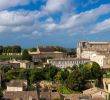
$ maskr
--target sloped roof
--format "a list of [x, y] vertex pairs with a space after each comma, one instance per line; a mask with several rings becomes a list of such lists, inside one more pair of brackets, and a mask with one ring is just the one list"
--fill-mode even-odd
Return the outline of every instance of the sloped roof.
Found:
[[91, 94], [91, 95], [101, 91], [104, 92], [108, 93], [104, 90], [96, 87], [94, 87], [89, 89], [88, 89], [84, 91], [83, 90], [83, 94]]
[[7, 86], [14, 87], [21, 87], [25, 86], [25, 82], [28, 82], [25, 80], [11, 80], [7, 85]]

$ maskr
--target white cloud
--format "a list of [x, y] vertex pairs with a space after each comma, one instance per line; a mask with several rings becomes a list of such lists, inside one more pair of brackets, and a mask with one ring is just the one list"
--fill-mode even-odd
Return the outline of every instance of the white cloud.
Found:
[[11, 7], [21, 6], [29, 4], [31, 1], [34, 2], [31, 0], [0, 0], [0, 10], [7, 9]]
[[45, 6], [44, 5], [44, 10], [45, 10], [49, 12], [53, 12], [51, 13], [55, 12], [60, 11], [65, 11], [71, 6], [71, 2], [70, 1], [72, 0], [47, 0], [47, 2]]
[[90, 33], [98, 33], [108, 31], [110, 30], [110, 18], [108, 19], [107, 19], [102, 22], [97, 23], [93, 28]]
[[91, 24], [95, 22], [99, 17], [110, 12], [110, 4], [105, 4], [107, 5], [103, 5], [98, 8], [90, 10], [91, 11], [86, 11], [79, 14], [73, 15], [69, 17], [68, 16], [68, 20], [66, 17], [65, 21], [61, 22], [60, 28], [63, 29], [71, 28], [78, 27]]
[[[20, 10], [14, 11], [8, 11], [6, 10], [0, 11], [0, 33], [18, 33], [22, 36], [21, 34], [24, 34], [24, 36], [31, 37], [31, 36], [34, 37], [39, 36], [39, 34], [44, 34], [51, 33], [55, 34], [56, 32], [60, 34], [60, 33], [69, 34], [67, 35], [71, 34], [87, 33], [89, 34], [91, 30], [93, 30], [99, 32], [108, 29], [110, 25], [110, 20], [108, 20], [96, 25], [97, 19], [101, 16], [110, 13], [110, 4], [106, 4], [99, 7], [88, 11], [82, 12], [78, 14], [75, 14], [73, 11], [70, 15], [68, 14], [65, 18], [64, 15], [62, 20], [58, 23], [55, 22], [53, 18], [49, 15], [48, 16], [46, 10], [38, 11], [37, 10], [33, 11]], [[39, 20], [39, 18], [44, 17], [48, 17], [47, 20], [42, 20], [44, 21]], [[96, 29], [94, 27], [95, 25]]]
[[40, 12], [36, 11], [27, 11], [21, 10], [23, 11], [1, 11], [0, 14], [0, 25], [3, 26], [15, 26], [24, 25], [28, 25], [34, 23], [36, 19], [40, 16]]

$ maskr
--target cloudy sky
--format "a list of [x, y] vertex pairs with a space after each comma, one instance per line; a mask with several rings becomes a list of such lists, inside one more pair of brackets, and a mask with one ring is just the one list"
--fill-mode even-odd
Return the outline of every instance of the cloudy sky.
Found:
[[23, 47], [31, 47], [39, 45], [57, 45], [67, 47], [75, 47], [77, 42], [82, 40], [99, 41], [110, 41], [110, 0], [0, 0], [0, 45], [20, 45]]

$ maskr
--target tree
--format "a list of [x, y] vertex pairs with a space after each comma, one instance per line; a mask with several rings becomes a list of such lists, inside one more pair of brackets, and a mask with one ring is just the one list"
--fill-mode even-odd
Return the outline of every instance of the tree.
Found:
[[7, 81], [8, 80], [17, 79], [19, 75], [19, 72], [17, 70], [13, 69], [11, 70], [9, 70], [9, 71], [5, 73], [5, 77]]
[[27, 60], [32, 61], [32, 57], [31, 56], [26, 49], [24, 51], [23, 49], [22, 56], [22, 60]]
[[99, 64], [98, 64], [95, 62], [92, 62], [88, 63], [84, 64], [84, 65], [83, 69], [86, 77], [86, 79], [97, 79], [101, 77], [101, 70]]
[[15, 53], [21, 53], [21, 47], [16, 45], [11, 47], [12, 48], [12, 52]]
[[53, 80], [53, 79], [57, 73], [58, 71], [58, 69], [54, 66], [50, 66], [43, 69], [44, 72], [44, 75], [45, 79], [49, 80]]
[[3, 46], [0, 46], [0, 54], [4, 53], [3, 52]]
[[101, 70], [99, 64], [95, 62], [94, 63], [93, 61], [91, 70], [93, 78], [97, 79], [101, 78]]
[[57, 72], [57, 74], [55, 75], [55, 79], [56, 81], [60, 81], [62, 77], [61, 76], [61, 71]]
[[33, 48], [35, 47], [31, 48], [28, 50], [31, 52], [36, 52], [37, 50], [37, 48]]
[[85, 81], [85, 80], [82, 74], [81, 73], [79, 68], [78, 67], [74, 68], [74, 69], [69, 75], [66, 81], [66, 86], [71, 89], [74, 90], [80, 90], [84, 87]]
[[32, 69], [30, 72], [30, 78], [29, 76], [30, 83], [36, 83], [36, 82], [44, 79], [43, 74], [41, 69]]
[[64, 82], [67, 78], [69, 74], [69, 71], [67, 69], [63, 69], [65, 70], [61, 71], [61, 80]]

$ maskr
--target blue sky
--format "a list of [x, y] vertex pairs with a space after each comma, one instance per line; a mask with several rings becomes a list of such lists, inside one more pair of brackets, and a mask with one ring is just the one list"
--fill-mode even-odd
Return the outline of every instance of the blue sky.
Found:
[[63, 46], [68, 48], [70, 47], [71, 48], [75, 47], [78, 41], [86, 40], [89, 41], [110, 41], [110, 0], [0, 0], [0, 45], [20, 45], [23, 47], [31, 47], [41, 45], [54, 45]]

